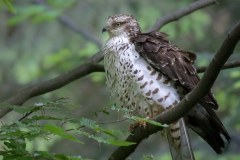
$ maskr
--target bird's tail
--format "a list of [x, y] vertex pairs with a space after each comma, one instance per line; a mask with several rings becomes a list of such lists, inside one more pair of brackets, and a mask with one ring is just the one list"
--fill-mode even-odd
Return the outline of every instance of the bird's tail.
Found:
[[182, 118], [175, 123], [170, 124], [169, 128], [166, 128], [165, 132], [169, 145], [171, 153], [172, 159], [175, 160], [193, 160], [195, 159], [194, 156], [189, 138], [188, 133], [188, 129], [186, 126], [183, 118]]

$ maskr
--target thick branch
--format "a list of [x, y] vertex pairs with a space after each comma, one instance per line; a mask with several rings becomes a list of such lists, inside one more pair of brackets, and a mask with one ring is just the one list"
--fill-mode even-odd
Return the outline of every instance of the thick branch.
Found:
[[[177, 120], [183, 116], [198, 103], [198, 101], [202, 98], [208, 93], [210, 89], [217, 77], [222, 67], [227, 60], [233, 52], [236, 45], [240, 39], [240, 21], [229, 33], [209, 65], [203, 77], [196, 87], [188, 94], [183, 98], [177, 106], [164, 112], [155, 118], [156, 121], [165, 124], [169, 124]], [[141, 128], [137, 128], [135, 132], [126, 139], [126, 140], [131, 142], [135, 142], [136, 144], [131, 146], [125, 147], [120, 147], [110, 156], [109, 160], [122, 160], [126, 158], [133, 152], [143, 139], [147, 138], [150, 135], [156, 132], [162, 128], [155, 126], [149, 125], [150, 127], [145, 129]]]
[[[87, 63], [89, 64], [84, 64], [72, 70], [65, 74], [61, 75], [56, 78], [37, 84], [24, 90], [24, 92], [20, 92], [16, 95], [5, 101], [5, 103], [9, 103], [13, 105], [20, 105], [30, 98], [34, 97], [33, 95], [37, 96], [60, 88], [70, 83], [75, 80], [80, 78], [93, 72], [104, 72], [104, 66], [100, 64], [95, 64]], [[235, 62], [230, 62], [225, 64], [221, 69], [221, 70], [226, 69], [240, 67], [240, 61], [233, 61]], [[0, 114], [0, 118], [4, 116], [6, 114], [12, 110], [9, 109], [4, 109], [6, 110], [1, 110]], [[207, 67], [205, 66], [197, 68], [197, 72], [200, 73], [206, 72], [205, 71]], [[93, 59], [89, 60], [93, 62], [97, 62], [99, 61], [99, 57], [97, 56]], [[46, 85], [47, 83], [47, 87], [43, 87], [46, 88], [50, 85], [53, 85], [53, 87], [48, 89], [43, 89], [42, 85], [43, 86]], [[60, 79], [64, 79], [64, 81], [59, 81]], [[23, 96], [25, 92], [26, 96]], [[34, 90], [35, 93], [31, 92]]]
[[[87, 64], [83, 64], [78, 67], [59, 76], [55, 78], [51, 79], [47, 81], [41, 82], [25, 89], [21, 91], [12, 97], [3, 102], [6, 103], [14, 105], [21, 105], [27, 100], [36, 96], [44, 94], [62, 87], [74, 81], [75, 80], [85, 76], [93, 72], [94, 71], [95, 72], [102, 71], [102, 69], [101, 65], [92, 63], [85, 63]], [[0, 111], [0, 118], [2, 117], [10, 111], [12, 111], [9, 109], [5, 109]]]
[[149, 32], [153, 31], [157, 31], [163, 26], [171, 22], [176, 21], [185, 16], [205, 7], [210, 5], [218, 3], [215, 1], [217, 0], [199, 0], [189, 5], [189, 7], [182, 9], [167, 15], [158, 19], [153, 26], [149, 30]]

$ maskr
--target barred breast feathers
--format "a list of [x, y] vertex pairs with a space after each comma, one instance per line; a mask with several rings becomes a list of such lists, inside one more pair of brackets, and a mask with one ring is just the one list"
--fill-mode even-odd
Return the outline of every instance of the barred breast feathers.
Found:
[[[124, 37], [115, 37], [109, 40], [105, 47], [108, 51], [104, 59], [105, 67], [107, 75], [107, 84], [108, 88], [110, 88], [112, 96], [122, 94], [137, 94], [130, 90], [134, 90], [142, 94], [142, 97], [147, 97], [148, 99], [144, 101], [146, 101], [150, 104], [156, 103], [165, 108], [165, 109], [170, 106], [179, 101], [179, 96], [175, 88], [173, 88], [169, 80], [165, 76], [158, 72], [147, 63], [139, 54], [135, 49], [135, 46], [129, 42], [129, 39], [123, 36]], [[112, 46], [110, 48], [106, 46]]]

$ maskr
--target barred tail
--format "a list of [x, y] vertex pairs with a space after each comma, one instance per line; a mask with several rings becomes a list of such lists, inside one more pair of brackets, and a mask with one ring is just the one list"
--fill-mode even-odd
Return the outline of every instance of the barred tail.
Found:
[[180, 119], [180, 120], [175, 123], [171, 124], [170, 124], [169, 128], [166, 129], [166, 135], [169, 145], [171, 153], [172, 159], [175, 160], [193, 160], [195, 159], [194, 156], [189, 138], [188, 134], [188, 130], [186, 126], [183, 118]]

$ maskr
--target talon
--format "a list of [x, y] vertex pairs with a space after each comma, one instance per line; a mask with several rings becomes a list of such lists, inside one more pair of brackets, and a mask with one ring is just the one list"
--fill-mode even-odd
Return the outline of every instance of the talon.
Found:
[[130, 125], [128, 131], [130, 132], [132, 132], [138, 127], [138, 123], [135, 123]]
[[139, 127], [143, 127], [145, 129], [147, 125], [147, 122], [145, 121], [140, 121], [139, 123]]
[[143, 127], [145, 129], [147, 126], [147, 122], [145, 121], [141, 121], [134, 123], [130, 125], [128, 130], [130, 131], [128, 132], [133, 132], [136, 128], [141, 127]]

